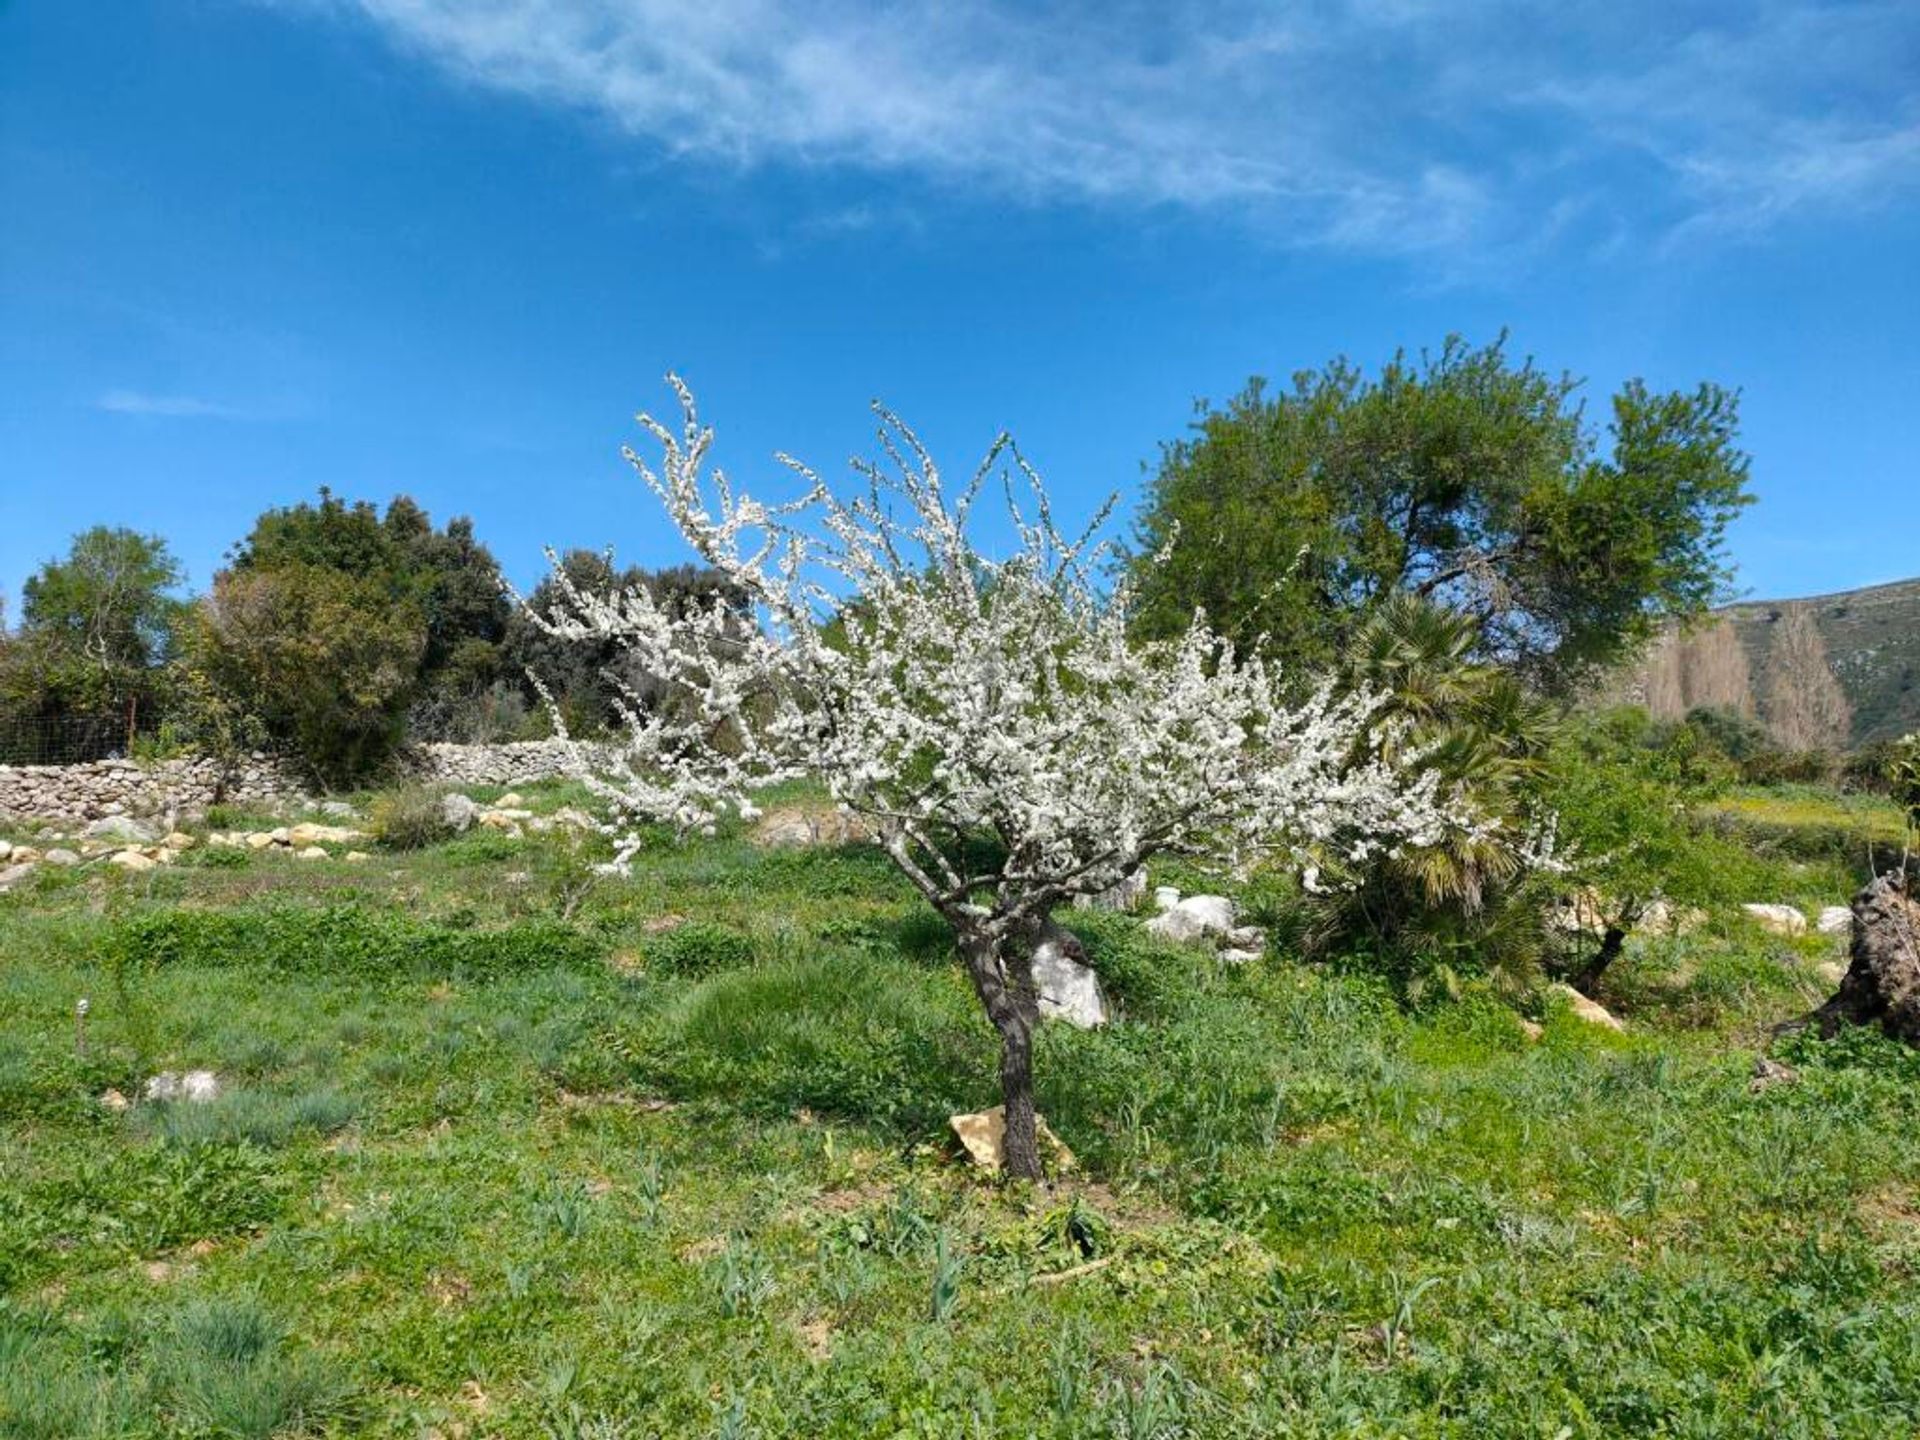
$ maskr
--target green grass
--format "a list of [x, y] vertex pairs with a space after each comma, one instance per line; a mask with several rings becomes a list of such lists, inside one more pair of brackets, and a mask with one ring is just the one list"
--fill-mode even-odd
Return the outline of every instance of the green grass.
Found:
[[[994, 1043], [937, 927], [869, 850], [760, 853], [736, 835], [643, 854], [632, 881], [583, 884], [581, 859], [561, 836], [453, 841], [351, 867], [268, 857], [140, 875], [54, 876], [0, 900], [0, 1436], [1243, 1436], [1891, 1436], [1920, 1428], [1920, 1061], [1870, 1034], [1790, 1046], [1801, 1083], [1750, 1094], [1747, 1071], [1769, 1025], [1818, 1003], [1823, 942], [1780, 942], [1725, 918], [1687, 940], [1635, 944], [1608, 982], [1626, 1037], [1539, 1006], [1540, 1040], [1485, 993], [1411, 1013], [1367, 977], [1277, 961], [1236, 969], [1153, 943], [1124, 917], [1077, 917], [1122, 1014], [1102, 1033], [1046, 1027], [1037, 1046], [1042, 1108], [1080, 1165], [1051, 1187], [997, 1188], [958, 1164], [943, 1118], [995, 1101]], [[1844, 866], [1761, 856], [1725, 899], [1844, 897]], [[227, 1089], [213, 1105], [105, 1107], [156, 1070], [212, 1067]], [[92, 1001], [85, 1053], [76, 1048], [74, 1005]]]

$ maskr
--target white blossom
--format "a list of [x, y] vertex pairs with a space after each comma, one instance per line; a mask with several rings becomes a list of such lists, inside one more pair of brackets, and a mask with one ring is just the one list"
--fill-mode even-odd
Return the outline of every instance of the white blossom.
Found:
[[[1093, 540], [1113, 502], [1075, 539], [1059, 531], [1039, 479], [1004, 435], [955, 493], [910, 428], [879, 406], [881, 461], [853, 463], [862, 493], [842, 499], [805, 465], [780, 457], [801, 482], [797, 499], [769, 505], [737, 492], [709, 459], [712, 441], [684, 384], [670, 376], [683, 413], [679, 430], [640, 416], [661, 451], [658, 463], [624, 452], [692, 548], [749, 607], [723, 599], [675, 611], [641, 585], [602, 595], [576, 586], [556, 563], [559, 601], [534, 621], [558, 637], [615, 641], [676, 698], [650, 707], [629, 690], [620, 704], [627, 740], [613, 760], [575, 750], [590, 784], [624, 821], [614, 864], [628, 865], [641, 844], [633, 822], [664, 821], [683, 831], [705, 831], [727, 812], [753, 817], [752, 791], [801, 775], [823, 782], [837, 806], [861, 816], [900, 868], [940, 912], [1003, 938], [1073, 896], [1107, 890], [1159, 851], [1204, 852], [1242, 867], [1277, 859], [1304, 865], [1330, 849], [1357, 863], [1464, 823], [1431, 773], [1415, 781], [1381, 759], [1367, 737], [1376, 699], [1321, 686], [1294, 701], [1275, 666], [1238, 653], [1197, 614], [1179, 639], [1142, 643], [1129, 636], [1129, 587], [1104, 590], [1097, 580], [1109, 553]], [[1004, 481], [1016, 543], [1006, 558], [990, 559], [969, 539], [975, 504], [997, 472]]]

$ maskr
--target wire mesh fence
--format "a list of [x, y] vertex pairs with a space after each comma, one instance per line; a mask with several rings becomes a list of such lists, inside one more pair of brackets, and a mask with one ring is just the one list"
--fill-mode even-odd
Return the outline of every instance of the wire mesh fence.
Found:
[[131, 756], [142, 739], [151, 737], [158, 726], [136, 715], [131, 720], [124, 714], [49, 715], [37, 713], [12, 713], [0, 708], [0, 765], [61, 765]]

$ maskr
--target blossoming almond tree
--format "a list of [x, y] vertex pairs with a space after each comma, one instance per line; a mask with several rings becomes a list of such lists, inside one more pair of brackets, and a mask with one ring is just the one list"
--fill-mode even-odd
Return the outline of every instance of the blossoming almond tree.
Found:
[[[1237, 654], [1197, 616], [1177, 640], [1140, 644], [1128, 639], [1129, 587], [1106, 593], [1094, 578], [1106, 552], [1092, 539], [1106, 512], [1075, 539], [1057, 530], [1042, 485], [1004, 435], [964, 487], [953, 493], [911, 429], [879, 406], [881, 461], [853, 463], [864, 493], [843, 499], [803, 464], [781, 457], [805, 484], [797, 500], [769, 506], [734, 490], [708, 459], [712, 441], [686, 388], [670, 376], [683, 412], [680, 431], [641, 415], [662, 455], [658, 465], [624, 452], [694, 550], [749, 602], [665, 609], [643, 588], [591, 594], [556, 569], [560, 599], [535, 621], [557, 637], [618, 642], [675, 694], [673, 704], [622, 703], [626, 740], [613, 754], [578, 749], [589, 784], [614, 808], [623, 869], [640, 846], [628, 822], [666, 820], [688, 831], [732, 812], [752, 819], [756, 788], [791, 777], [812, 776], [863, 822], [908, 880], [949, 924], [975, 990], [1000, 1039], [1007, 1173], [1038, 1176], [1030, 1040], [1038, 1015], [1031, 953], [1055, 906], [1113, 886], [1162, 851], [1201, 853], [1243, 864], [1275, 859], [1305, 864], [1330, 847], [1353, 859], [1430, 841], [1454, 821], [1432, 778], [1410, 783], [1369, 748], [1370, 697], [1321, 691], [1292, 705], [1272, 668]], [[991, 558], [970, 538], [975, 502], [996, 472], [1005, 480], [1012, 527], [1005, 558]]]

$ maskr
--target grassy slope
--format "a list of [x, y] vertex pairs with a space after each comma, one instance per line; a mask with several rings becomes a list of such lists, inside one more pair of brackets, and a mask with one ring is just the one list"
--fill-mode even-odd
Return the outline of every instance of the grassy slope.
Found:
[[[1817, 1000], [1820, 942], [1774, 942], [1736, 928], [1637, 951], [1610, 997], [1635, 1023], [1623, 1039], [1549, 1012], [1544, 1040], [1529, 1045], [1509, 1012], [1480, 1000], [1408, 1018], [1366, 981], [1276, 962], [1225, 974], [1196, 953], [1155, 949], [1121, 918], [1087, 927], [1126, 1014], [1106, 1033], [1047, 1030], [1040, 1058], [1043, 1109], [1083, 1162], [1070, 1182], [1012, 1193], [978, 1182], [952, 1161], [941, 1119], [993, 1100], [991, 1042], [933, 927], [873, 856], [859, 851], [762, 854], [729, 837], [649, 856], [635, 881], [578, 897], [579, 863], [559, 842], [477, 838], [355, 869], [257, 857], [134, 878], [51, 875], [0, 907], [0, 1436], [359, 1434], [404, 1436], [827, 1435], [1893, 1435], [1920, 1426], [1920, 1076], [1907, 1054], [1877, 1041], [1806, 1050], [1801, 1084], [1750, 1095], [1746, 1075], [1764, 1026]], [[95, 1098], [145, 1067], [214, 1066], [231, 1089], [214, 1107], [110, 1113]], [[1817, 861], [1774, 862], [1775, 896], [1832, 894], [1845, 872]], [[94, 1002], [88, 1053], [75, 1055], [73, 1004]], [[709, 927], [649, 933], [670, 912]]]

